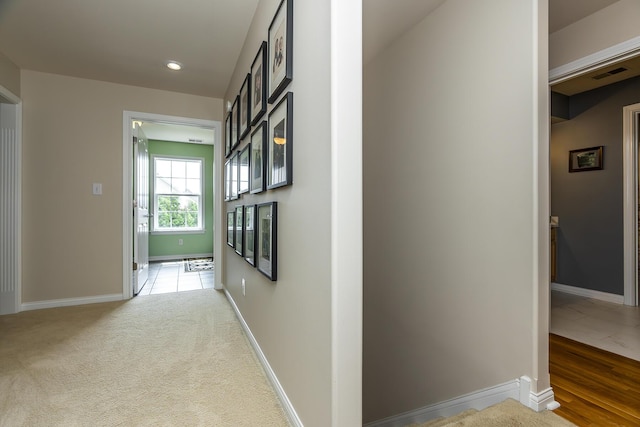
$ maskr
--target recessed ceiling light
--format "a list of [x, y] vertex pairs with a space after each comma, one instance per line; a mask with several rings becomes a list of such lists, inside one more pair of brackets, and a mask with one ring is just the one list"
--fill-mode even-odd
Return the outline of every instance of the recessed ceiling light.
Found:
[[182, 69], [182, 64], [176, 61], [168, 61], [167, 60], [166, 65], [169, 69], [177, 71]]

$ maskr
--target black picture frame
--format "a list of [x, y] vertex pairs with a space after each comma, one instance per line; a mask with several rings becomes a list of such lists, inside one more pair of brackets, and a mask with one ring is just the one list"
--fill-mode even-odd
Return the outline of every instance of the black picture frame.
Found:
[[239, 162], [239, 152], [237, 152], [230, 158], [230, 183], [229, 200], [237, 200], [239, 197], [239, 191], [238, 193], [239, 188], [238, 183], [239, 185], [239, 170], [238, 166]]
[[239, 108], [240, 98], [238, 94], [235, 99], [232, 106], [231, 117], [232, 115], [231, 124], [231, 150], [234, 150], [238, 146], [240, 142], [239, 133]]
[[267, 143], [267, 165], [266, 169], [267, 183], [267, 189], [273, 189], [293, 184], [293, 92], [288, 92], [272, 110], [269, 114], [268, 134]]
[[251, 131], [251, 122], [250, 124], [251, 116], [251, 75], [249, 72], [246, 76], [241, 88], [239, 97], [240, 101], [239, 108], [239, 139], [242, 140]]
[[227, 214], [227, 245], [233, 248], [235, 248], [235, 211], [228, 211]]
[[232, 112], [230, 111], [227, 116], [225, 120], [225, 158], [227, 158], [231, 155], [232, 151]]
[[253, 194], [259, 193], [266, 190], [266, 164], [267, 130], [267, 121], [263, 121], [254, 131], [251, 136], [251, 140], [250, 144], [251, 148], [250, 159], [250, 193]]
[[239, 152], [238, 171], [239, 175], [238, 184], [239, 185], [238, 192], [239, 194], [243, 194], [249, 192], [250, 188], [250, 179], [251, 147], [251, 143], [249, 143]]
[[232, 199], [230, 197], [231, 183], [231, 159], [230, 159], [225, 162], [224, 171], [224, 201], [226, 202]]
[[292, 80], [293, 74], [293, 0], [282, 0], [277, 9], [268, 30], [268, 41], [269, 51], [268, 68], [269, 94], [268, 101], [270, 104], [274, 103], [287, 86]]
[[256, 249], [256, 267], [260, 272], [272, 281], [277, 281], [277, 202], [273, 201], [256, 205], [256, 217], [257, 222], [256, 231], [257, 240]]
[[598, 147], [593, 147], [575, 150], [571, 150], [569, 153], [569, 173], [598, 170], [603, 170], [603, 157], [604, 153], [603, 146], [596, 146]]
[[244, 257], [244, 245], [243, 247], [244, 239], [244, 217], [243, 219], [244, 207], [241, 205], [235, 207], [235, 229], [234, 234], [235, 252], [240, 256]]
[[265, 113], [267, 109], [267, 43], [263, 40], [262, 42], [251, 67], [251, 86], [252, 90], [251, 103], [251, 125], [255, 125]]
[[256, 217], [255, 213], [256, 209], [256, 205], [246, 205], [244, 213], [244, 258], [250, 265], [255, 266], [255, 251], [256, 241], [255, 237], [256, 223]]

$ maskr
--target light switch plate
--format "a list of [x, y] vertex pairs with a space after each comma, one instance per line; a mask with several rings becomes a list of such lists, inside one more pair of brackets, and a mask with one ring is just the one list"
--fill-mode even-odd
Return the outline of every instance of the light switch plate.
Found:
[[102, 195], [102, 184], [100, 183], [93, 183], [93, 195]]

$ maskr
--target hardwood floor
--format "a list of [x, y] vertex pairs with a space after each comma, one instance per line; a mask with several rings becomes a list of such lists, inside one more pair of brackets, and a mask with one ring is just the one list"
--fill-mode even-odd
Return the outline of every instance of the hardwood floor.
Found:
[[568, 339], [554, 334], [550, 334], [550, 366], [551, 384], [555, 394], [555, 398], [562, 406], [553, 412], [581, 427], [596, 426], [600, 427], [611, 426], [640, 426], [640, 362]]

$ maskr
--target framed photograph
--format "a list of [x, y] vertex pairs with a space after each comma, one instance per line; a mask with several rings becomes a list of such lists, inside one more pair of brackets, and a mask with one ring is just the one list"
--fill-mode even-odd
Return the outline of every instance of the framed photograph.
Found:
[[230, 247], [234, 247], [235, 245], [235, 211], [230, 211], [232, 212], [227, 212], [227, 243]]
[[239, 121], [239, 132], [240, 134], [239, 139], [242, 140], [250, 132], [251, 128], [250, 120], [251, 104], [250, 106], [251, 100], [250, 98], [251, 94], [251, 74], [247, 74], [240, 91], [240, 97], [239, 112], [240, 116]]
[[225, 171], [224, 192], [224, 200], [225, 202], [231, 200], [231, 184], [232, 178], [231, 159], [230, 159], [226, 161], [224, 171]]
[[225, 121], [225, 157], [229, 157], [232, 152], [232, 114], [230, 111]]
[[251, 148], [250, 159], [250, 193], [253, 194], [263, 192], [266, 188], [266, 181], [265, 177], [266, 167], [266, 156], [263, 154], [266, 152], [267, 132], [267, 124], [264, 120], [254, 131], [251, 136], [251, 140], [250, 144]]
[[235, 245], [235, 250], [237, 254], [244, 257], [243, 245], [244, 241], [243, 230], [244, 232], [244, 222], [243, 215], [244, 207], [241, 205], [235, 207], [235, 235], [234, 239]]
[[594, 147], [569, 151], [569, 172], [577, 172], [595, 170], [603, 170], [603, 146]]
[[238, 191], [239, 187], [238, 183], [239, 173], [238, 174], [239, 168], [238, 169], [239, 159], [239, 152], [237, 152], [230, 158], [230, 181], [229, 200], [237, 200], [239, 197], [239, 193]]
[[256, 265], [258, 270], [268, 278], [273, 281], [277, 281], [277, 202], [271, 202], [256, 205], [257, 215], [257, 222], [256, 233], [257, 237], [256, 254]]
[[254, 126], [266, 111], [267, 107], [266, 75], [267, 67], [267, 43], [263, 41], [253, 62], [251, 68], [251, 75], [252, 81], [251, 86], [252, 90], [251, 105], [251, 124]]
[[231, 150], [235, 149], [240, 142], [239, 133], [239, 126], [238, 128], [239, 120], [239, 96], [237, 96], [233, 104], [231, 114]]
[[293, 57], [292, 59], [293, 48], [293, 0], [282, 0], [269, 27], [268, 32], [269, 55], [268, 66], [269, 96], [267, 101], [273, 104], [292, 79]]
[[256, 221], [255, 210], [255, 205], [249, 205], [245, 206], [244, 217], [244, 257], [247, 262], [255, 267], [255, 225]]
[[250, 156], [251, 144], [249, 143], [242, 150], [239, 155], [239, 194], [243, 194], [249, 192], [250, 161]]
[[269, 129], [267, 141], [267, 166], [266, 170], [267, 180], [267, 189], [272, 189], [293, 184], [292, 175], [293, 113], [293, 92], [288, 92], [269, 114]]

